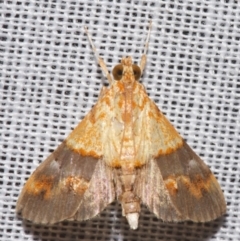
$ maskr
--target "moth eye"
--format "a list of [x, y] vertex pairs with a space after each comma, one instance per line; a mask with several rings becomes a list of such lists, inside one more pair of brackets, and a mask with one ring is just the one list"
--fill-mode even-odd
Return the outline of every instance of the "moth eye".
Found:
[[135, 78], [135, 80], [139, 80], [141, 76], [141, 70], [139, 66], [135, 65], [132, 66], [132, 67]]
[[123, 66], [121, 64], [117, 64], [119, 65], [116, 65], [113, 69], [112, 73], [114, 78], [114, 80], [121, 80], [121, 79], [123, 75]]

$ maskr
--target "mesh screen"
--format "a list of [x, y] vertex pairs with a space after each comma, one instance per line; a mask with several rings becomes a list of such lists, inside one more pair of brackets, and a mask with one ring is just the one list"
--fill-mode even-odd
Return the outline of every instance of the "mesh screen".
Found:
[[[1, 154], [0, 171], [0, 240], [7, 240], [144, 240], [240, 240], [240, 209], [239, 204], [240, 196], [239, 133], [239, 107], [240, 97], [239, 66], [240, 10], [239, 1], [224, 0], [184, 1], [121, 1], [117, 0], [107, 1], [86, 1], [28, 0], [16, 1], [5, 0], [0, 2], [0, 76], [0, 138]], [[121, 216], [120, 204], [116, 203], [112, 204], [96, 218], [85, 222], [64, 222], [49, 226], [35, 225], [16, 216], [15, 211], [16, 200], [26, 180], [32, 172], [59, 144], [86, 114], [97, 100], [101, 86], [107, 83], [95, 58], [83, 29], [84, 24], [88, 27], [99, 53], [104, 59], [109, 70], [124, 56], [131, 55], [135, 62], [139, 62], [146, 37], [149, 19], [154, 22], [149, 45], [147, 66], [141, 81], [146, 87], [148, 93], [192, 147], [211, 168], [220, 183], [227, 201], [227, 215], [210, 223], [197, 224], [192, 222], [176, 223], [164, 223], [156, 218], [144, 206], [141, 214], [139, 228], [135, 231], [130, 231], [126, 219]]]

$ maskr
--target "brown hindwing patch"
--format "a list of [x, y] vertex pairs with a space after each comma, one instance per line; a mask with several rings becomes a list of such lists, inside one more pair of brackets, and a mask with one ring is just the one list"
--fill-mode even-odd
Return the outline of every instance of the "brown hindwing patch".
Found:
[[180, 212], [182, 216], [182, 220], [190, 220], [198, 222], [203, 222], [212, 220], [222, 215], [226, 210], [226, 205], [224, 197], [220, 187], [215, 177], [207, 166], [192, 150], [184, 141], [183, 146], [170, 154], [159, 156], [156, 161], [164, 181], [166, 189], [168, 190], [172, 203], [178, 212]]
[[93, 157], [83, 157], [76, 153], [67, 146], [64, 141], [36, 170], [27, 181], [18, 200], [16, 208], [17, 212], [21, 212], [23, 217], [36, 223], [54, 223], [68, 218], [72, 216], [76, 213], [84, 194], [88, 188], [98, 160]]

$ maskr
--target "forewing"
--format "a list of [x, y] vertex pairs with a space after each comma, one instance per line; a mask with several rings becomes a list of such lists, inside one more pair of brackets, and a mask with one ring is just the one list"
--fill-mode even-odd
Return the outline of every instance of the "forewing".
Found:
[[195, 222], [204, 222], [212, 220], [222, 215], [226, 212], [226, 205], [224, 197], [220, 187], [215, 177], [207, 166], [193, 151], [183, 140], [183, 145], [175, 151], [167, 155], [162, 155], [155, 159], [166, 189], [170, 197], [171, 203], [181, 216], [180, 220], [191, 220]]
[[148, 98], [143, 109], [144, 115], [142, 120], [144, 128], [141, 132], [145, 141], [143, 147], [147, 147], [150, 155], [145, 166], [139, 168], [138, 175], [135, 185], [135, 189], [136, 193], [155, 215], [165, 221], [176, 221], [191, 220], [197, 222], [203, 222], [212, 220], [222, 215], [226, 210], [226, 205], [222, 191], [216, 179], [208, 167], [204, 163], [191, 149], [185, 142], [166, 118], [157, 107], [153, 101]]
[[88, 188], [92, 176], [98, 159], [89, 156], [87, 157], [82, 156], [72, 150], [63, 142], [35, 171], [30, 177], [26, 183], [18, 199], [16, 208], [17, 212], [21, 213], [23, 218], [30, 220], [36, 223], [40, 223], [45, 224], [58, 222], [73, 216], [76, 212], [79, 206], [84, 194]]

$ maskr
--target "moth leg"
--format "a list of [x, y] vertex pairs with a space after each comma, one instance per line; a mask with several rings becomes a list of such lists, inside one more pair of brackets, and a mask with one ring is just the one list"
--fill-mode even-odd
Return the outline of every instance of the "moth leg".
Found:
[[96, 48], [95, 45], [94, 45], [90, 35], [86, 26], [85, 25], [84, 29], [87, 35], [89, 41], [91, 45], [93, 51], [98, 62], [98, 63], [100, 66], [104, 74], [108, 80], [110, 84], [113, 82], [112, 78], [103, 59], [99, 56]]
[[145, 42], [144, 51], [140, 61], [140, 65], [141, 73], [143, 73], [143, 71], [146, 65], [147, 57], [148, 56], [146, 56], [149, 44], [150, 34], [152, 26], [152, 22], [150, 19], [149, 25], [148, 34]]

